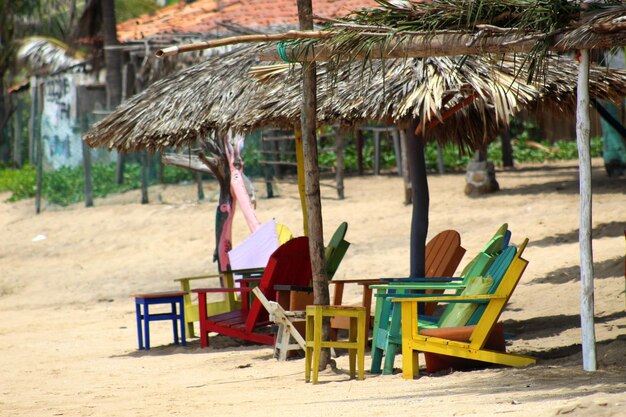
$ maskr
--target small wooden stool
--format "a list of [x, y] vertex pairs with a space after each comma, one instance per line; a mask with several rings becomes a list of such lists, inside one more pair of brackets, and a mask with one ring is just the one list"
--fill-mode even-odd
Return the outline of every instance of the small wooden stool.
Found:
[[[133, 294], [135, 300], [138, 341], [139, 349], [144, 349], [144, 336], [145, 338], [145, 349], [149, 351], [150, 347], [149, 322], [153, 321], [171, 320], [173, 325], [174, 343], [179, 345], [178, 326], [178, 321], [180, 321], [181, 335], [182, 346], [186, 346], [184, 309], [183, 298], [186, 292], [179, 292], [173, 291], [171, 292], [148, 293], [140, 294]], [[149, 312], [149, 305], [155, 305], [158, 304], [171, 304], [171, 312], [151, 314]], [[143, 335], [142, 332], [142, 319], [143, 321]], [[140, 307], [143, 306], [143, 314]], [[178, 314], [177, 311], [177, 303], [178, 305]]]
[[[309, 382], [311, 378], [311, 369], [313, 369], [312, 383], [314, 384], [318, 382], [319, 363], [322, 348], [344, 348], [349, 350], [350, 378], [355, 378], [355, 369], [358, 356], [358, 380], [364, 380], [364, 362], [366, 339], [366, 311], [365, 307], [330, 306], [310, 305], [306, 307], [306, 338], [305, 381]], [[348, 317], [350, 321], [348, 341], [321, 341], [323, 317]]]

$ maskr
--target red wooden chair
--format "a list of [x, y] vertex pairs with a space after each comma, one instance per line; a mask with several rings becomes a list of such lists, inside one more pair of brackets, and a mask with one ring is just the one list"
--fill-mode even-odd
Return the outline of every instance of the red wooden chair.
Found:
[[[258, 284], [259, 289], [269, 301], [277, 301], [278, 295], [274, 287], [279, 285], [290, 286], [308, 286], [312, 279], [308, 237], [297, 237], [280, 246], [271, 256], [261, 278], [238, 280], [242, 287], [236, 288], [208, 288], [192, 290], [198, 294], [200, 333], [200, 343], [203, 348], [209, 345], [208, 332], [214, 332], [236, 338], [269, 345], [274, 344], [274, 334], [268, 331], [260, 332], [261, 329], [267, 330], [268, 325], [273, 324], [269, 320], [267, 311], [256, 297], [250, 297], [254, 284]], [[241, 292], [241, 308], [230, 312], [211, 316], [207, 316], [206, 303], [206, 293], [227, 293], [229, 292]]]

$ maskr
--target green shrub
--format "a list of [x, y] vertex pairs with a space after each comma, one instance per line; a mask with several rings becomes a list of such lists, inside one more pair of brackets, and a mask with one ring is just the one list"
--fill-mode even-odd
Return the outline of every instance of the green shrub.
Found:
[[27, 164], [21, 169], [0, 169], [0, 192], [10, 191], [14, 194], [7, 201], [17, 201], [23, 199], [34, 197], [36, 189], [36, 173], [35, 168]]

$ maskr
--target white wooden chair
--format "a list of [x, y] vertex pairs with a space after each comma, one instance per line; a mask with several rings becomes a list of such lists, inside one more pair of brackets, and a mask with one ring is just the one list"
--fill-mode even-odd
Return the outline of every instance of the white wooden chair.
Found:
[[289, 351], [294, 350], [305, 349], [305, 340], [292, 323], [299, 321], [305, 321], [305, 311], [287, 311], [281, 305], [274, 301], [269, 301], [265, 296], [258, 288], [254, 288], [253, 292], [267, 311], [268, 311], [271, 321], [278, 325], [278, 329], [274, 349], [274, 357], [280, 361], [285, 361]]

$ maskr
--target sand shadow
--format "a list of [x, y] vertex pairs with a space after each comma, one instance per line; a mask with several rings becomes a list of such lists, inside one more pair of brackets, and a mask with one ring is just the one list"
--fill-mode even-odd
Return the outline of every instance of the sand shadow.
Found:
[[[503, 187], [498, 193], [483, 196], [489, 198], [490, 196], [505, 195], [536, 195], [552, 193], [575, 194], [579, 194], [579, 183], [578, 178], [567, 177], [567, 179], [544, 182], [537, 184], [527, 184], [512, 188]], [[594, 170], [592, 178], [592, 194], [624, 194], [625, 186], [625, 180], [617, 178], [610, 178], [598, 170]]]
[[[577, 264], [573, 266], [560, 268], [550, 272], [544, 277], [539, 277], [529, 281], [529, 284], [561, 284], [578, 281], [580, 280], [580, 268]], [[594, 271], [593, 275], [594, 279], [603, 279], [617, 277], [622, 277], [624, 266], [624, 257], [618, 257], [599, 262], [594, 262]]]
[[[534, 246], [543, 247], [552, 246], [560, 244], [565, 244], [578, 242], [579, 236], [578, 230], [572, 230], [571, 232], [561, 233], [546, 237], [540, 240], [529, 242], [528, 246], [530, 247]], [[610, 237], [618, 237], [623, 236], [624, 231], [626, 228], [626, 222], [619, 222], [615, 221], [613, 222], [599, 224], [593, 227], [592, 234], [593, 239], [596, 239]]]
[[[556, 316], [538, 317], [518, 321], [512, 320], [504, 320], [503, 324], [507, 333], [513, 335], [513, 339], [526, 340], [531, 340], [554, 336], [558, 335], [567, 330], [580, 327], [580, 315], [554, 315]], [[607, 323], [619, 319], [626, 318], [626, 311], [620, 311], [611, 314], [595, 317], [595, 324]]]
[[[252, 352], [266, 349], [269, 346], [241, 340], [222, 335], [216, 335], [209, 338], [209, 346], [205, 348], [201, 348], [199, 338], [187, 339], [186, 346], [177, 345], [172, 342], [168, 344], [151, 345], [150, 350], [141, 349], [137, 349], [133, 351], [116, 355], [111, 355], [110, 358], [114, 358], [133, 357], [137, 358], [147, 356], [165, 356], [181, 354], [207, 354], [218, 351], [240, 351], [244, 350]], [[252, 360], [264, 360], [273, 358], [272, 353], [267, 353], [264, 351], [258, 355], [249, 357]], [[239, 367], [244, 368], [250, 365], [246, 364], [243, 364]]]

